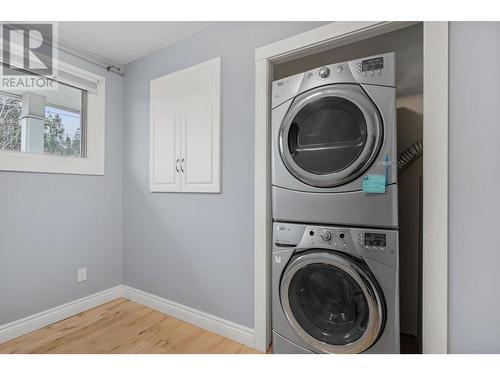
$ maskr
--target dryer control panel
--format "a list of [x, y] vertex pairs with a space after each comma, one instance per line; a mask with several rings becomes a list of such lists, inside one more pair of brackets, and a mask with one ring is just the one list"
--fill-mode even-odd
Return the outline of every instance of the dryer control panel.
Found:
[[341, 83], [354, 83], [368, 85], [376, 85], [394, 87], [396, 83], [395, 70], [395, 53], [392, 52], [384, 54], [371, 56], [359, 59], [322, 66], [308, 71], [274, 81], [272, 84], [272, 109], [294, 97], [297, 93], [306, 91], [312, 88], [318, 87], [323, 85]]
[[275, 251], [283, 250], [283, 247], [305, 250], [315, 248], [338, 251], [347, 253], [353, 256], [367, 258], [387, 265], [396, 268], [398, 267], [398, 230], [352, 228], [328, 226], [321, 226], [290, 223], [279, 223], [277, 222], [273, 224], [273, 242]]

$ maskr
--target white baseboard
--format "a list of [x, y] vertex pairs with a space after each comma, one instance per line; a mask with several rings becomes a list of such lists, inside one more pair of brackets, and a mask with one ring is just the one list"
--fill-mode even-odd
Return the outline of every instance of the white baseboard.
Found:
[[122, 297], [122, 286], [117, 286], [112, 288], [99, 292], [44, 311], [0, 326], [0, 343], [6, 342], [23, 335], [85, 311], [118, 298]]
[[135, 302], [146, 306], [171, 316], [230, 339], [252, 348], [254, 348], [254, 330], [250, 328], [232, 322], [201, 311], [180, 304], [146, 292], [127, 286], [123, 286], [123, 297]]
[[0, 326], [0, 343], [6, 342], [23, 335], [57, 322], [118, 298], [123, 297], [135, 302], [197, 326], [245, 345], [254, 349], [254, 330], [227, 320], [215, 316], [131, 287], [123, 285], [115, 287], [96, 293], [21, 319], [4, 325]]

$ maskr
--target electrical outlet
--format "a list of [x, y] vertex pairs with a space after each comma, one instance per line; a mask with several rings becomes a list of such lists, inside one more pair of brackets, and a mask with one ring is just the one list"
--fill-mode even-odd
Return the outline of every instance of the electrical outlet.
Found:
[[87, 268], [85, 267], [86, 268], [81, 268], [77, 270], [77, 280], [78, 282], [82, 282], [87, 280]]

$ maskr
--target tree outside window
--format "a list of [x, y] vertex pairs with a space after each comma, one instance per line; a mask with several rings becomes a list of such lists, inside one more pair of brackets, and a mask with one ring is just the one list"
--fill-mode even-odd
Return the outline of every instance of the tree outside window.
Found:
[[[65, 156], [81, 156], [81, 129], [80, 125], [81, 119], [80, 113], [64, 110], [53, 106], [47, 105], [45, 110], [44, 131], [44, 152], [51, 154]], [[0, 150], [9, 151], [21, 151], [21, 142], [22, 132], [21, 119], [22, 103], [20, 99], [7, 96], [0, 95]]]

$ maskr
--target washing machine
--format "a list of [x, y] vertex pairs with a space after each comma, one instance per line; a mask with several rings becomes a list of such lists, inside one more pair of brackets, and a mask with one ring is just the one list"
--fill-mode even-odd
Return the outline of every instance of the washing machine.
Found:
[[397, 171], [395, 53], [389, 53], [341, 63], [333, 64], [272, 82], [271, 120], [272, 129], [272, 204], [274, 221], [285, 221], [390, 228], [397, 228]]
[[272, 297], [273, 353], [281, 354], [318, 353], [374, 353], [395, 354], [400, 352], [399, 333], [398, 248], [398, 230], [390, 230], [329, 226], [275, 222], [273, 226], [272, 279]]

